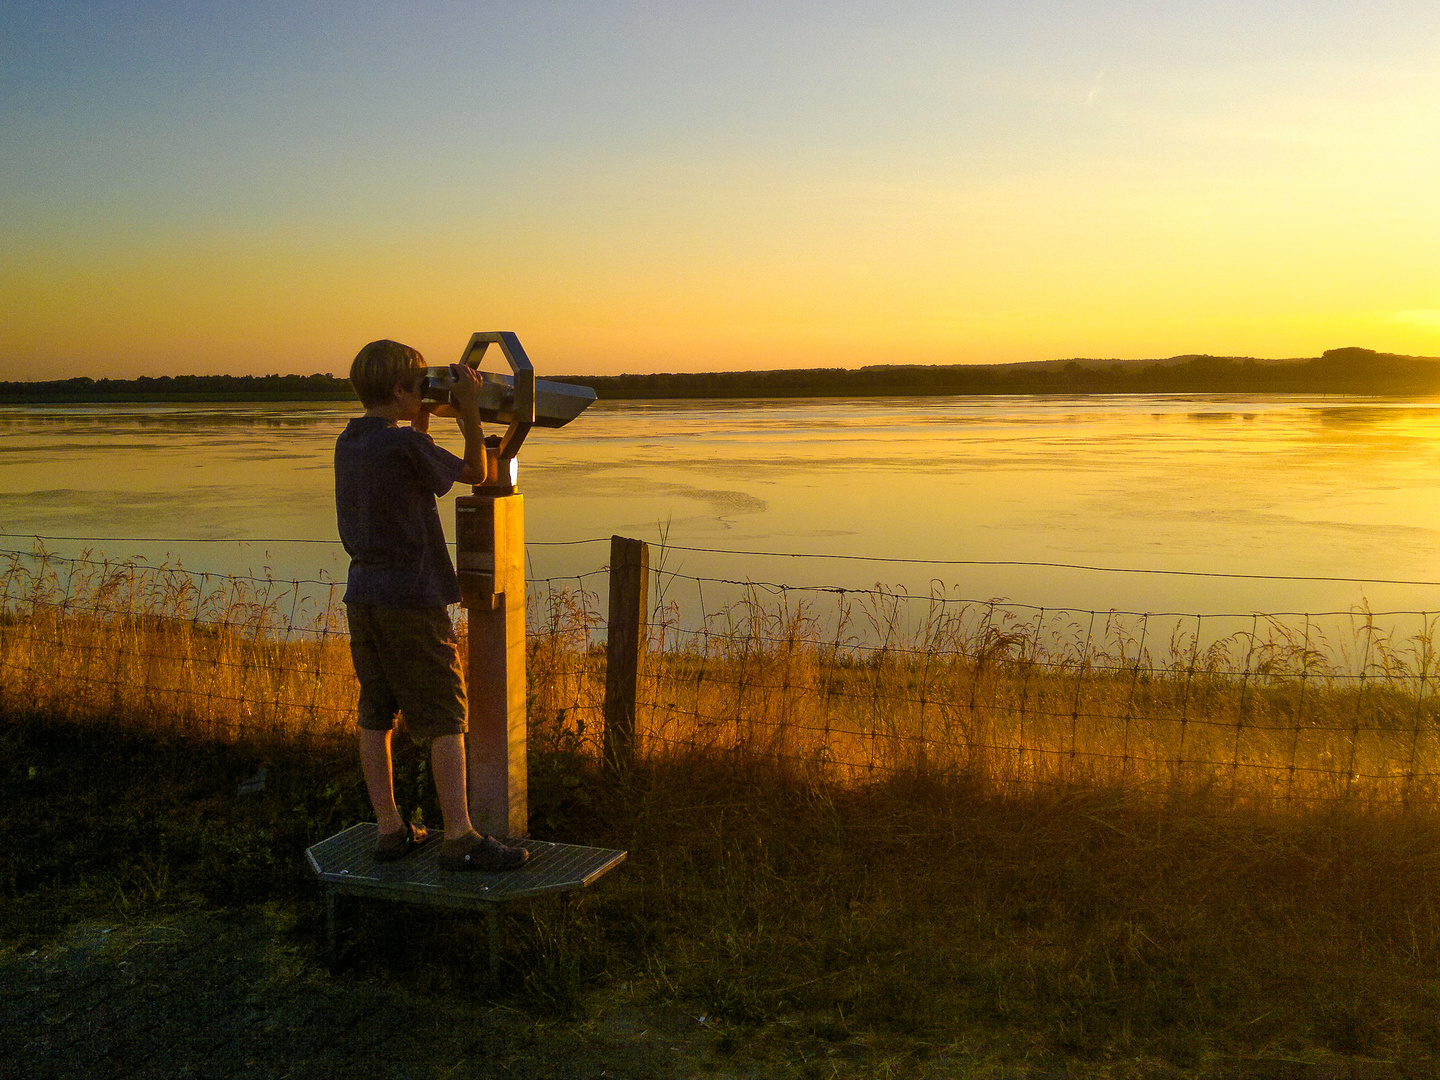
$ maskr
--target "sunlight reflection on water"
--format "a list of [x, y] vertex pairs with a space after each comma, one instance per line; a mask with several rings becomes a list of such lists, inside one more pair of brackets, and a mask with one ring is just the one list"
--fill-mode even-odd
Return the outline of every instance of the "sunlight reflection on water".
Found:
[[[743, 557], [670, 550], [662, 566], [688, 575], [862, 588], [879, 582], [924, 593], [933, 577], [963, 596], [1055, 607], [1206, 612], [1342, 610], [1366, 600], [1376, 609], [1440, 609], [1440, 588], [1110, 574], [1046, 567], [932, 566], [838, 561], [819, 556], [857, 555], [922, 560], [1007, 560], [1232, 573], [1440, 580], [1440, 402], [1326, 397], [1247, 398], [1224, 395], [956, 398], [598, 403], [566, 430], [532, 432], [520, 460], [532, 575], [555, 578], [597, 569], [608, 559], [608, 545], [544, 546], [620, 533], [682, 546], [807, 553], [808, 559]], [[335, 538], [330, 460], [335, 436], [355, 410], [340, 403], [0, 407], [0, 519], [6, 532], [89, 537], [157, 537], [162, 543], [95, 543], [111, 557], [178, 558], [194, 569], [228, 572], [267, 568], [279, 576], [344, 578], [345, 559], [338, 547], [266, 541]], [[450, 421], [435, 421], [438, 441], [459, 451], [459, 437]], [[68, 555], [87, 545], [56, 541], [51, 548]], [[179, 539], [236, 541], [224, 544], [183, 544]]]

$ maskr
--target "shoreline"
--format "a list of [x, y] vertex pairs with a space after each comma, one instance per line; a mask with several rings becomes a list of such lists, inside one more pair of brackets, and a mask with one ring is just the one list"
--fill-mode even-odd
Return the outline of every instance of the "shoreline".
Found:
[[[855, 369], [825, 368], [743, 371], [547, 376], [551, 381], [589, 387], [600, 400], [725, 400], [767, 398], [856, 398], [969, 396], [1240, 393], [1255, 395], [1334, 394], [1421, 396], [1440, 394], [1440, 358], [1381, 353], [1357, 347], [1328, 350], [1319, 357], [1277, 360], [1192, 354], [1156, 360], [1061, 360], [989, 365], [882, 365]], [[169, 376], [123, 380], [79, 378], [34, 382], [0, 382], [0, 404], [80, 404], [197, 401], [357, 401], [348, 380], [322, 373], [309, 376]]]

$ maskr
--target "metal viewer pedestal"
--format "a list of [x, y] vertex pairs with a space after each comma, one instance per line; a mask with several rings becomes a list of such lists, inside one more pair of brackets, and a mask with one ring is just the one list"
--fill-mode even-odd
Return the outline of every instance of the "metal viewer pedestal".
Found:
[[524, 530], [523, 497], [518, 494], [476, 494], [456, 499], [457, 570], [468, 621], [467, 680], [469, 731], [466, 741], [470, 815], [478, 832], [520, 839], [528, 835], [526, 739], [527, 735], [525, 656]]

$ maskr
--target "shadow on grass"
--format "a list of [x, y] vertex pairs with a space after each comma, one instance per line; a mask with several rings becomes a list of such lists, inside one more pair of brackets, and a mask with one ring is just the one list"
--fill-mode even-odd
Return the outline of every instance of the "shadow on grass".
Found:
[[[769, 766], [699, 759], [641, 766], [618, 780], [573, 754], [532, 762], [532, 817], [538, 838], [628, 849], [629, 861], [586, 892], [507, 908], [502, 979], [488, 986], [484, 920], [468, 914], [365, 901], [353, 908], [353, 976], [377, 976], [427, 995], [478, 994], [541, 1018], [578, 1019], [600, 1008], [677, 1006], [750, 1046], [837, 1048], [902, 1044], [933, 1054], [986, 1052], [1064, 1062], [1161, 1061], [1190, 1075], [1218, 1075], [1216, 1062], [1379, 1058], [1423, 1076], [1439, 1043], [1440, 820], [1432, 813], [1385, 817], [1339, 806], [1323, 813], [1256, 813], [1201, 795], [1155, 805], [1109, 790], [1009, 797], [962, 783], [901, 780], [854, 790], [818, 785]], [[0, 927], [12, 951], [35, 947], [83, 919], [188, 907], [233, 908], [264, 901], [290, 910], [297, 942], [320, 936], [320, 896], [303, 858], [304, 847], [370, 815], [351, 746], [225, 745], [169, 740], [105, 725], [74, 726], [29, 719], [0, 726]], [[422, 754], [412, 747], [397, 752], [401, 799], [438, 821]], [[264, 765], [263, 791], [238, 791]]]

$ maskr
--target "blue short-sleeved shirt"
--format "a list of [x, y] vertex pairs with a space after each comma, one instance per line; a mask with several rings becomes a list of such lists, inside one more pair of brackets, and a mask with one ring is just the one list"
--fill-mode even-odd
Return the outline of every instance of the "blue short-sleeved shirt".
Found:
[[428, 435], [375, 416], [352, 419], [336, 442], [335, 475], [338, 532], [351, 559], [344, 602], [396, 607], [439, 607], [460, 601], [461, 593], [441, 524], [436, 498], [447, 493], [463, 471], [464, 461], [436, 444]]

